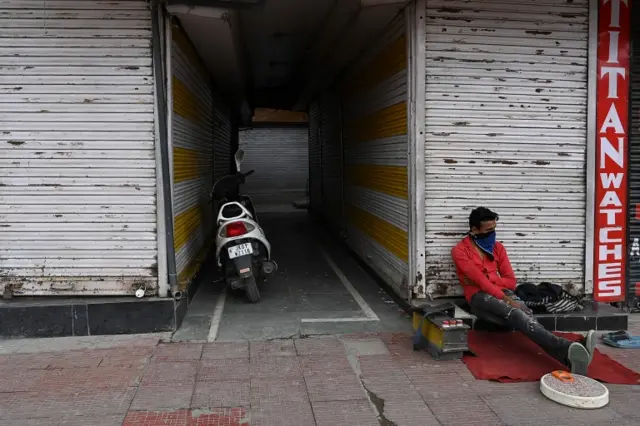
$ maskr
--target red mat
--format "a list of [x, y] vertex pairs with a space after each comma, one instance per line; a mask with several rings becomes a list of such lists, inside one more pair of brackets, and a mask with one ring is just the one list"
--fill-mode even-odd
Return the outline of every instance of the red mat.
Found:
[[[510, 332], [502, 333], [469, 331], [469, 350], [476, 355], [465, 354], [463, 360], [476, 379], [503, 382], [536, 382], [544, 375], [555, 370], [566, 369], [564, 365], [548, 355], [538, 346], [520, 332]], [[640, 384], [640, 374], [625, 367], [616, 361], [596, 350], [588, 372], [589, 377], [605, 383], [635, 385]], [[573, 333], [557, 333], [561, 336], [573, 341], [581, 339], [581, 336]]]

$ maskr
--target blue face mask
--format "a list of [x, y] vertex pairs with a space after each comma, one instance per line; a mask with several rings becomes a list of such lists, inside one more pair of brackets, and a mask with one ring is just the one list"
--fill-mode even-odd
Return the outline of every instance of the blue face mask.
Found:
[[496, 231], [491, 232], [479, 235], [471, 235], [478, 247], [479, 247], [485, 252], [492, 256], [493, 256], [493, 252], [496, 240]]

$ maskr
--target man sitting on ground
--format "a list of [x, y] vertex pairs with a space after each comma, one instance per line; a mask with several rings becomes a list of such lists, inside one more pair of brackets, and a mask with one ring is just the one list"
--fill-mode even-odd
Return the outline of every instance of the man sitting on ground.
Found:
[[583, 344], [575, 342], [559, 337], [547, 330], [534, 318], [532, 312], [515, 295], [516, 279], [505, 249], [501, 243], [496, 241], [496, 227], [499, 215], [486, 208], [480, 207], [472, 211], [469, 218], [470, 233], [452, 249], [452, 254], [459, 280], [463, 287], [465, 297], [469, 303], [473, 312], [478, 318], [503, 325], [522, 332], [550, 355], [570, 368], [573, 373], [585, 375], [592, 358], [596, 342], [594, 330], [589, 332]]

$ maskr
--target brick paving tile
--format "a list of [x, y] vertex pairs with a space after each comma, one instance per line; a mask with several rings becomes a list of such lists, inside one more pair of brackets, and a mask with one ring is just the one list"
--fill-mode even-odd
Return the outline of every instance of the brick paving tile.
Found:
[[352, 374], [353, 370], [346, 355], [336, 355], [333, 354], [324, 356], [323, 355], [305, 356], [298, 357], [304, 376], [310, 376], [317, 375], [326, 376]]
[[610, 400], [609, 407], [615, 411], [619, 415], [629, 421], [634, 421], [636, 425], [640, 424], [640, 411], [638, 408], [638, 401], [640, 401], [640, 390], [629, 389], [629, 386], [621, 387], [614, 387], [611, 385], [607, 385], [610, 392]]
[[204, 410], [180, 410], [164, 412], [160, 411], [133, 411], [129, 413], [122, 424], [124, 426], [211, 426], [248, 426], [247, 412], [245, 408], [222, 408], [224, 409]]
[[203, 350], [203, 344], [185, 343], [159, 343], [153, 355], [153, 361], [163, 362], [168, 361], [173, 362], [196, 361], [200, 360]]
[[379, 426], [380, 424], [373, 408], [367, 400], [352, 400], [350, 401], [332, 401], [312, 402], [313, 410], [317, 426]]
[[251, 426], [316, 426], [313, 413], [309, 402], [289, 402], [283, 401], [281, 402], [266, 402], [256, 405], [252, 405], [250, 419], [251, 417]]
[[596, 410], [579, 410], [558, 404], [545, 397], [539, 392], [525, 394], [489, 396], [483, 397], [484, 402], [507, 424], [520, 425], [535, 425], [550, 424], [555, 425], [589, 425], [618, 424], [624, 419], [610, 407], [606, 407]]
[[254, 342], [250, 342], [250, 359], [267, 356], [296, 356], [296, 350], [292, 340], [271, 340], [273, 341]]
[[252, 359], [250, 363], [250, 373], [252, 378], [302, 378], [302, 371], [298, 357], [270, 356]]
[[156, 362], [149, 364], [144, 373], [141, 383], [145, 385], [154, 384], [170, 384], [185, 385], [195, 383], [197, 371], [198, 371], [198, 361], [191, 361], [189, 362]]
[[44, 370], [37, 384], [37, 389], [46, 393], [58, 392], [62, 390], [85, 390], [89, 391], [95, 389], [120, 389], [125, 390], [130, 387], [136, 386], [139, 384], [142, 374], [142, 370], [131, 368], [109, 367], [102, 367], [88, 368], [52, 370]]
[[260, 405], [264, 403], [279, 403], [288, 401], [307, 402], [309, 399], [303, 379], [251, 379], [250, 392], [251, 406]]
[[249, 344], [248, 340], [243, 342], [231, 342], [209, 343], [204, 345], [202, 356], [202, 360], [238, 358], [249, 358]]
[[466, 394], [450, 395], [446, 397], [427, 401], [428, 406], [442, 425], [461, 426], [472, 426], [481, 425], [494, 426], [504, 424], [484, 401], [476, 395]]
[[445, 397], [449, 395], [453, 395], [475, 393], [475, 379], [467, 380], [461, 377], [457, 372], [437, 373], [428, 374], [425, 370], [419, 373], [417, 372], [407, 376], [418, 391], [427, 402], [431, 399]]
[[131, 405], [131, 410], [167, 410], [188, 409], [191, 405], [191, 401], [194, 389], [194, 384], [157, 383], [157, 384], [141, 385], [138, 389]]
[[361, 341], [372, 340], [381, 340], [381, 333], [365, 332], [360, 333], [354, 333], [341, 335], [338, 337], [342, 340], [357, 340]]
[[495, 382], [486, 380], [476, 380], [471, 383], [471, 392], [475, 393], [480, 396], [508, 395], [527, 394], [539, 392], [539, 382], [504, 383]]
[[403, 397], [398, 397], [385, 399], [383, 409], [381, 415], [396, 426], [440, 426], [439, 422], [433, 413], [420, 397], [417, 393]]
[[251, 367], [249, 359], [237, 358], [239, 359], [214, 359], [206, 360], [201, 362], [197, 373], [197, 381], [210, 381], [233, 380], [246, 380], [250, 379]]
[[352, 373], [339, 376], [321, 376], [317, 375], [311, 376], [305, 376], [305, 380], [309, 395], [311, 401], [331, 401], [354, 400], [366, 398], [366, 394], [360, 382], [353, 372]]
[[342, 341], [349, 355], [360, 357], [368, 356], [391, 355], [386, 345], [379, 339], [375, 340], [369, 339], [362, 340], [346, 339]]
[[322, 338], [317, 338], [295, 339], [294, 341], [296, 350], [298, 355], [335, 354], [341, 355], [346, 353], [344, 345], [337, 337], [320, 337]]
[[54, 354], [49, 362], [48, 369], [62, 369], [85, 368], [90, 368], [99, 366], [102, 362], [105, 355], [104, 351], [90, 350], [83, 350], [81, 351], [76, 350], [72, 351], [67, 351]]
[[397, 344], [402, 344], [406, 345], [408, 343], [410, 348], [412, 345], [412, 341], [413, 333], [407, 332], [384, 332], [378, 334], [378, 338], [384, 342], [387, 346]]
[[197, 382], [195, 388], [191, 402], [191, 408], [213, 408], [236, 407], [248, 407], [250, 400], [250, 383], [248, 379], [245, 381], [224, 381], [202, 382]]
[[378, 374], [382, 371], [394, 372], [403, 375], [403, 372], [401, 366], [393, 356], [389, 355], [367, 355], [358, 357], [358, 363], [364, 377], [368, 374]]
[[147, 365], [150, 361], [153, 351], [148, 350], [144, 353], [141, 351], [136, 351], [129, 353], [124, 353], [110, 354], [103, 357], [100, 363], [101, 367], [109, 366], [127, 368], [139, 368]]
[[0, 368], [9, 370], [28, 369], [45, 369], [53, 362], [60, 359], [60, 357], [53, 353], [37, 353], [35, 354], [18, 354], [0, 355]]
[[436, 360], [431, 355], [424, 351], [419, 351], [407, 356], [395, 356], [394, 358], [401, 367], [408, 374], [413, 372], [422, 370], [434, 372], [444, 372], [464, 370], [469, 370], [461, 360]]
[[124, 414], [119, 414], [115, 415], [83, 416], [48, 416], [40, 418], [27, 418], [4, 420], [0, 419], [0, 426], [41, 426], [45, 425], [68, 426], [121, 426], [125, 416]]
[[403, 373], [395, 374], [392, 372], [385, 373], [381, 372], [375, 375], [371, 374], [361, 377], [362, 382], [367, 391], [372, 392], [382, 399], [393, 398], [400, 398], [404, 396], [413, 396], [417, 395], [421, 398], [415, 386]]
[[42, 377], [46, 372], [46, 370], [40, 370], [0, 369], [0, 393], [11, 392], [24, 392], [35, 391], [38, 387], [38, 385]]
[[33, 392], [5, 393], [0, 400], [0, 419], [15, 419], [51, 417], [94, 416], [125, 414], [130, 405], [135, 393], [135, 389], [129, 389], [125, 391], [115, 390], [96, 389], [90, 392], [86, 391], [64, 392], [53, 393], [45, 395]]

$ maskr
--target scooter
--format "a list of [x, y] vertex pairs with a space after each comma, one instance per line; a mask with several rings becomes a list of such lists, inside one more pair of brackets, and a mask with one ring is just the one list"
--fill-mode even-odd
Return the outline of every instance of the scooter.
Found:
[[241, 173], [241, 164], [244, 158], [244, 151], [238, 150], [234, 157], [237, 172], [219, 179], [214, 185], [211, 194], [212, 201], [220, 200], [222, 204], [218, 212], [216, 222], [216, 258], [218, 267], [222, 269], [227, 285], [233, 290], [244, 290], [249, 301], [254, 304], [260, 300], [259, 284], [263, 282], [266, 277], [277, 271], [277, 264], [271, 260], [271, 246], [258, 222], [257, 216], [250, 197], [240, 194], [240, 185], [244, 184], [247, 177], [254, 173], [254, 169], [246, 173]]

